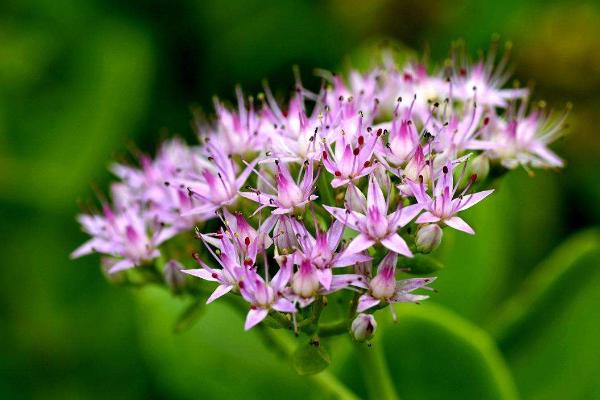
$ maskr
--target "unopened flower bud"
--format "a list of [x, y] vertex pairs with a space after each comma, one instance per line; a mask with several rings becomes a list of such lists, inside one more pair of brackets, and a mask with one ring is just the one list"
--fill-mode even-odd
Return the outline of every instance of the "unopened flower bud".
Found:
[[174, 260], [170, 260], [170, 261], [166, 263], [163, 273], [165, 283], [173, 292], [177, 292], [182, 289], [185, 285], [186, 281], [185, 275], [180, 271], [184, 268], [181, 264]]
[[360, 313], [353, 321], [351, 325], [351, 332], [355, 340], [362, 342], [372, 338], [375, 332], [377, 327], [377, 323], [374, 317], [370, 314]]
[[416, 242], [416, 246], [419, 251], [423, 253], [429, 253], [437, 248], [440, 244], [442, 239], [443, 233], [441, 228], [436, 224], [428, 224], [421, 227], [417, 233]]
[[476, 175], [478, 180], [482, 180], [486, 179], [489, 173], [490, 165], [488, 157], [483, 154], [480, 154], [471, 161], [470, 166], [472, 175]]

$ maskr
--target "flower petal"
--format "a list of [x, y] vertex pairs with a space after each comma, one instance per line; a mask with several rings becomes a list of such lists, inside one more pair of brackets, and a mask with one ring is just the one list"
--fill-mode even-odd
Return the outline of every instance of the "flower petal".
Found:
[[344, 257], [358, 253], [370, 247], [375, 244], [374, 240], [370, 239], [364, 234], [361, 233], [352, 240], [348, 246], [347, 246], [342, 254]]
[[448, 219], [444, 219], [444, 223], [449, 226], [455, 229], [465, 232], [469, 234], [474, 234], [475, 232], [472, 227], [471, 227], [461, 218], [456, 216]]
[[247, 315], [244, 328], [246, 330], [250, 329], [262, 321], [268, 314], [268, 310], [261, 308], [251, 308]]
[[403, 238], [398, 234], [396, 233], [382, 240], [381, 242], [384, 246], [398, 254], [400, 254], [408, 257], [412, 257], [413, 255]]
[[288, 300], [284, 298], [279, 298], [272, 306], [272, 308], [278, 311], [286, 313], [294, 313], [296, 312], [296, 308], [293, 303]]
[[417, 224], [430, 223], [438, 222], [441, 219], [429, 212], [425, 212], [419, 216], [415, 221]]
[[208, 304], [212, 302], [218, 298], [226, 294], [232, 290], [233, 289], [233, 285], [228, 285], [220, 284], [215, 290], [208, 299], [207, 298], [206, 304]]
[[368, 294], [363, 294], [359, 299], [357, 308], [357, 312], [362, 312], [379, 304], [380, 300], [375, 298]]
[[455, 199], [453, 201], [453, 208], [457, 206], [456, 212], [464, 210], [469, 208], [476, 204], [495, 191], [493, 190], [488, 190], [466, 195], [461, 198]]

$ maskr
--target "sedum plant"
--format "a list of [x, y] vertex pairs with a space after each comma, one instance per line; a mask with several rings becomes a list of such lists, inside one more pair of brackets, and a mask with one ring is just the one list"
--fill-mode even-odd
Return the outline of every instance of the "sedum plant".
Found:
[[[245, 330], [256, 328], [266, 335], [281, 327], [292, 332], [287, 336], [302, 338], [292, 358], [297, 371], [304, 374], [318, 373], [329, 364], [329, 355], [320, 345], [321, 338], [348, 334], [356, 343], [368, 342], [377, 332], [376, 312], [387, 308], [396, 320], [395, 303], [421, 303], [435, 290], [435, 273], [440, 264], [429, 255], [442, 243], [444, 229], [454, 229], [473, 236], [475, 229], [462, 216], [463, 211], [478, 204], [494, 193], [494, 182], [510, 169], [561, 168], [564, 162], [547, 147], [561, 135], [566, 113], [558, 117], [530, 104], [528, 89], [503, 87], [509, 78], [506, 55], [497, 63], [494, 54], [473, 63], [458, 51], [440, 69], [415, 62], [398, 63], [389, 55], [367, 72], [350, 71], [346, 77], [323, 73], [323, 84], [317, 92], [306, 89], [298, 77], [293, 95], [286, 104], [277, 100], [267, 85], [257, 97], [247, 97], [237, 90], [237, 108], [215, 100], [216, 119], [197, 123], [199, 145], [189, 145], [177, 138], [164, 141], [154, 159], [142, 153], [136, 165], [116, 164], [111, 168], [119, 180], [111, 186], [111, 201], [101, 200], [102, 211], [80, 215], [78, 220], [91, 239], [74, 251], [73, 258], [96, 252], [102, 254], [102, 266], [112, 282], [128, 285], [161, 284], [176, 294], [204, 302], [225, 301], [244, 313]], [[371, 365], [379, 370], [380, 398], [395, 397], [384, 367], [374, 358]], [[179, 320], [178, 327], [187, 326], [197, 313], [191, 308]], [[353, 398], [346, 390], [335, 385], [328, 387], [340, 397]]]

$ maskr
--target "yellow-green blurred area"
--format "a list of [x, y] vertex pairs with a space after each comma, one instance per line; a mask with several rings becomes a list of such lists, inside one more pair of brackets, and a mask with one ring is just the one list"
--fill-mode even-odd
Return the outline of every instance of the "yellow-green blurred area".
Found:
[[[171, 327], [185, 304], [153, 289], [138, 291], [110, 286], [103, 277], [95, 255], [71, 262], [67, 255], [86, 238], [75, 222], [79, 202], [94, 201], [93, 184], [105, 192], [111, 177], [107, 167], [113, 158], [128, 157], [133, 146], [152, 152], [163, 137], [178, 134], [193, 140], [190, 109], [199, 107], [210, 114], [213, 95], [232, 100], [236, 83], [252, 93], [260, 90], [263, 78], [284, 95], [293, 85], [292, 65], [299, 65], [305, 83], [315, 90], [320, 82], [312, 73], [316, 67], [343, 71], [346, 57], [386, 37], [420, 52], [427, 48], [430, 60], [443, 62], [452, 40], [464, 38], [473, 56], [489, 45], [493, 32], [514, 43], [515, 80], [536, 85], [534, 98], [560, 110], [569, 100], [574, 104], [568, 135], [553, 146], [568, 162], [564, 171], [539, 171], [532, 178], [522, 169], [509, 174], [492, 197], [465, 215], [478, 232], [475, 237], [447, 232], [444, 245], [435, 255], [446, 264], [435, 285], [439, 291], [427, 305], [399, 305], [399, 324], [392, 324], [387, 309], [376, 314], [382, 326], [377, 340], [383, 343], [397, 389], [403, 399], [455, 398], [466, 399], [508, 398], [541, 399], [600, 399], [600, 234], [595, 229], [600, 221], [600, 4], [582, 1], [527, 1], [333, 0], [323, 1], [145, 0], [3, 0], [0, 6], [0, 236], [2, 264], [0, 278], [0, 399], [47, 399], [128, 398], [208, 399], [327, 398], [268, 351], [255, 332], [243, 333], [241, 318], [221, 303], [213, 304], [193, 330], [174, 336]], [[345, 342], [333, 342], [331, 370], [363, 398], [357, 362]]]

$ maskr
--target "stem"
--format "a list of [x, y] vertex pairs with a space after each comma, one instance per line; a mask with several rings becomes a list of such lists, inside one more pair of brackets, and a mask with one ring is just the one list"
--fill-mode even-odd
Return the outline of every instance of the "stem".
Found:
[[395, 387], [386, 364], [383, 353], [383, 348], [380, 341], [379, 345], [369, 347], [364, 344], [359, 344], [357, 348], [361, 361], [364, 378], [370, 398], [373, 399], [399, 400], [399, 396], [396, 392]]
[[[337, 399], [344, 400], [359, 400], [359, 398], [353, 393], [341, 382], [334, 375], [327, 371], [323, 371], [317, 374], [308, 376], [312, 381]], [[258, 330], [267, 347], [289, 361], [291, 358], [295, 349], [295, 343], [281, 333], [274, 331], [263, 325], [258, 325]], [[235, 310], [245, 315], [247, 310], [243, 303], [233, 296], [226, 296], [223, 298], [228, 299], [228, 304], [232, 306]]]
[[348, 321], [345, 320], [334, 323], [320, 325], [318, 333], [320, 337], [324, 337], [333, 336], [344, 333], [348, 333]]

